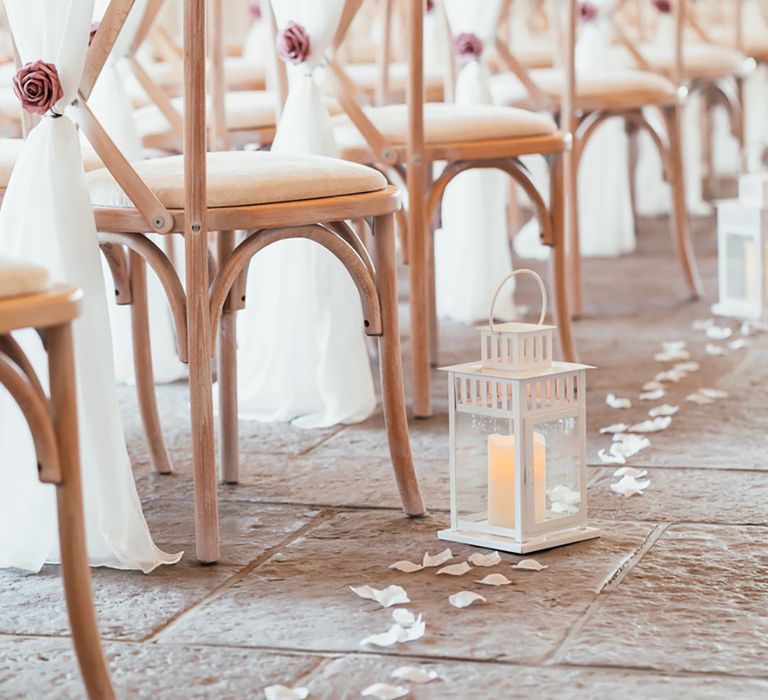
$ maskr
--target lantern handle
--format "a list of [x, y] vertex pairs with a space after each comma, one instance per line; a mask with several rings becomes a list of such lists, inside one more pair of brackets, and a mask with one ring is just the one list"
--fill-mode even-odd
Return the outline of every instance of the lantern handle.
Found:
[[499, 294], [506, 283], [521, 274], [527, 274], [533, 277], [537, 282], [540, 289], [542, 301], [542, 305], [540, 317], [538, 323], [539, 326], [543, 325], [547, 313], [548, 303], [548, 298], [545, 285], [541, 277], [534, 271], [526, 268], [522, 268], [514, 271], [503, 280], [497, 288], [492, 301], [489, 316], [489, 325], [491, 333], [496, 334], [494, 319], [494, 311]]

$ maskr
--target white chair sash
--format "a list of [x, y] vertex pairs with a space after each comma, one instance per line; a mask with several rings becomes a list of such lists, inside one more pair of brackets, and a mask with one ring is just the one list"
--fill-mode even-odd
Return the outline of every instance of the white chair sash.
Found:
[[[293, 240], [276, 244], [258, 254], [250, 265], [247, 293], [249, 307], [239, 315], [239, 402], [241, 418], [269, 421], [293, 420], [298, 427], [311, 428], [363, 421], [375, 409], [375, 395], [363, 327], [363, 317], [357, 290], [347, 272], [332, 254], [311, 241]], [[332, 42], [343, 11], [344, 0], [271, 0], [279, 32], [292, 21], [300, 24], [310, 36], [310, 55], [304, 63], [289, 67], [289, 93], [272, 151], [280, 153], [301, 153], [334, 156], [338, 155], [329, 116], [314, 76]]]
[[[153, 543], [141, 509], [124, 440], [115, 387], [106, 303], [94, 220], [83, 170], [77, 128], [66, 112], [76, 93], [84, 68], [94, 0], [5, 0], [9, 20], [23, 63], [40, 60], [56, 65], [65, 95], [55, 106], [60, 118], [44, 117], [29, 135], [10, 180], [0, 213], [0, 253], [24, 258], [47, 267], [56, 278], [82, 288], [85, 294], [81, 317], [74, 324], [82, 470], [89, 557], [93, 565], [150, 571], [161, 564], [177, 562], [181, 555], [165, 555]], [[0, 480], [0, 566], [39, 570], [45, 563], [59, 561], [54, 488], [37, 482], [33, 445], [18, 410], [4, 392], [0, 401]], [[41, 374], [45, 374], [44, 358], [32, 333], [22, 340]]]
[[[437, 312], [440, 317], [460, 322], [471, 323], [487, 318], [488, 305], [500, 280], [508, 276], [512, 268], [506, 207], [508, 188], [508, 175], [488, 170], [476, 170], [460, 174], [447, 186], [442, 206], [443, 229], [435, 235], [436, 283]], [[446, 0], [445, 7], [453, 37], [465, 32], [476, 35], [486, 50], [492, 48], [502, 9], [501, 0]], [[457, 79], [455, 98], [458, 105], [491, 104], [490, 77], [486, 66], [480, 60], [469, 60], [462, 68]], [[516, 316], [511, 293], [498, 300], [497, 317], [509, 321]]]

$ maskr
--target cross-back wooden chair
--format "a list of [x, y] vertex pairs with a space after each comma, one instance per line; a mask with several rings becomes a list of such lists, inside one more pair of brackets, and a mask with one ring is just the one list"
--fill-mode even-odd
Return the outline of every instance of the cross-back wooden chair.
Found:
[[[0, 264], [0, 382], [19, 406], [29, 427], [36, 449], [39, 481], [56, 486], [61, 566], [61, 570], [74, 646], [88, 695], [93, 700], [108, 700], [115, 697], [101, 644], [92, 596], [91, 578], [86, 542], [83, 501], [81, 489], [74, 354], [71, 325], [79, 314], [81, 291], [62, 285], [50, 285], [45, 270], [32, 266], [2, 260]], [[46, 396], [41, 380], [13, 334], [26, 329], [34, 329], [41, 337], [48, 359], [49, 392]]]
[[[681, 95], [678, 89], [679, 79], [673, 81], [652, 71], [627, 68], [607, 69], [595, 75], [575, 75], [575, 93], [572, 109], [567, 110], [560, 99], [566, 74], [562, 68], [528, 70], [515, 58], [514, 47], [498, 42], [497, 49], [508, 71], [494, 77], [495, 96], [508, 104], [516, 104], [560, 114], [566, 129], [574, 136], [573, 156], [569, 161], [568, 185], [571, 191], [568, 198], [569, 214], [569, 253], [572, 309], [579, 314], [583, 306], [578, 204], [578, 168], [587, 144], [605, 121], [617, 117], [623, 118], [631, 134], [644, 129], [650, 134], [662, 160], [664, 177], [671, 185], [674, 210], [671, 229], [686, 286], [692, 298], [698, 298], [702, 290], [691, 241], [687, 218], [680, 125]], [[568, 36], [567, 44], [575, 51], [577, 26], [576, 0], [566, 0], [570, 8], [569, 18], [564, 17], [557, 3], [548, 6], [556, 37]], [[609, 17], [621, 40], [630, 52], [639, 50], [637, 43], [620, 27], [614, 14]], [[657, 109], [662, 114], [663, 128], [658, 128], [646, 117], [648, 108]], [[675, 16], [676, 36], [681, 40], [682, 24], [682, 5], [678, 5]]]
[[[527, 111], [487, 106], [461, 107], [451, 104], [425, 103], [423, 35], [425, 0], [405, 0], [403, 6], [407, 14], [409, 71], [407, 103], [362, 109], [356, 97], [355, 85], [339, 62], [332, 58], [326, 64], [337, 85], [336, 95], [347, 115], [336, 118], [336, 136], [343, 159], [376, 166], [393, 181], [404, 185], [408, 192], [407, 223], [407, 251], [410, 279], [412, 384], [414, 415], [427, 418], [432, 412], [430, 393], [431, 363], [436, 360], [437, 327], [435, 309], [434, 280], [433, 224], [446, 187], [459, 174], [471, 169], [498, 169], [512, 177], [529, 196], [541, 224], [542, 241], [553, 249], [551, 278], [555, 291], [556, 313], [563, 356], [572, 360], [576, 355], [568, 306], [564, 238], [564, 155], [570, 147], [570, 135], [558, 130], [553, 120]], [[535, 153], [548, 159], [551, 175], [551, 201], [548, 207], [520, 158]], [[336, 47], [342, 44], [346, 31], [363, 0], [348, 0], [345, 16], [336, 38]], [[442, 161], [447, 165], [439, 176], [433, 176], [433, 164]]]
[[[105, 242], [131, 251], [114, 265], [120, 271], [117, 292], [145, 298], [145, 264], [149, 264], [160, 278], [175, 314], [181, 359], [189, 363], [193, 467], [194, 471], [197, 557], [204, 563], [219, 559], [217, 480], [212, 411], [212, 360], [218, 335], [222, 474], [226, 482], [238, 481], [238, 445], [235, 312], [245, 304], [243, 281], [249, 260], [262, 249], [284, 239], [305, 238], [325, 247], [344, 264], [360, 292], [367, 335], [378, 337], [384, 411], [393, 465], [405, 512], [415, 517], [425, 512], [413, 466], [408, 435], [398, 329], [393, 216], [400, 206], [398, 193], [377, 171], [330, 158], [281, 156], [262, 152], [206, 152], [206, 0], [184, 0], [184, 155], [128, 162], [115, 147], [87, 106], [88, 96], [133, 0], [112, 0], [92, 43], [80, 92], [80, 125], [108, 169], [88, 175], [97, 226]], [[186, 285], [185, 289], [165, 254], [146, 237], [147, 233], [184, 236]], [[375, 252], [373, 260], [346, 221], [365, 218], [373, 222]], [[209, 234], [215, 234], [218, 268], [209, 269]], [[235, 231], [246, 232], [242, 240], [236, 240]]]

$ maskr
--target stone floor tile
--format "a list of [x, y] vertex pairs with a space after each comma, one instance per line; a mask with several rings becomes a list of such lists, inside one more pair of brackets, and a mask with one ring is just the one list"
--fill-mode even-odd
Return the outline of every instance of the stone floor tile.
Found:
[[[249, 650], [150, 644], [109, 643], [105, 645], [114, 687], [118, 698], [166, 700], [215, 698], [219, 700], [263, 697], [261, 690], [268, 685], [279, 684], [292, 685], [294, 681], [312, 670], [319, 660], [308, 656], [291, 656], [265, 653]], [[5, 700], [80, 700], [86, 697], [70, 640], [38, 638], [0, 638], [0, 696]]]
[[440, 678], [423, 685], [404, 683], [412, 691], [408, 698], [415, 700], [475, 700], [495, 698], [539, 698], [543, 700], [599, 700], [611, 698], [646, 698], [656, 700], [677, 700], [681, 698], [695, 698], [699, 700], [754, 700], [768, 694], [768, 680], [759, 680], [701, 676], [684, 677], [626, 670], [615, 670], [562, 667], [540, 667], [444, 661], [423, 662], [411, 659], [350, 655], [326, 662], [313, 673], [307, 684], [313, 700], [355, 700], [360, 697], [360, 691], [374, 683], [381, 682], [399, 685], [403, 682], [391, 678], [392, 671], [403, 665], [413, 665], [436, 671]]
[[[537, 660], [554, 651], [566, 633], [593, 600], [603, 585], [646, 539], [652, 526], [638, 523], [606, 523], [603, 539], [537, 554], [550, 568], [539, 573], [512, 570], [508, 562], [517, 558], [505, 555], [505, 563], [494, 569], [476, 569], [463, 577], [437, 576], [434, 569], [409, 575], [387, 569], [390, 564], [401, 559], [419, 560], [425, 551], [437, 552], [447, 545], [436, 540], [436, 531], [445, 525], [445, 516], [412, 521], [388, 512], [341, 514], [308, 533], [215, 600], [181, 620], [166, 636], [173, 641], [188, 643], [204, 642], [317, 651], [344, 652], [358, 651], [361, 638], [387, 629], [392, 620], [391, 611], [356, 597], [347, 586], [366, 584], [381, 588], [394, 583], [404, 586], [412, 602], [408, 607], [426, 617], [428, 634], [421, 640], [397, 647], [394, 653], [481, 659]], [[463, 589], [482, 590], [490, 605], [457, 610], [448, 605], [447, 596]], [[472, 583], [495, 570], [508, 574], [515, 584], [497, 589]], [[464, 559], [473, 549], [454, 545], [453, 551]]]
[[593, 469], [597, 478], [591, 481], [588, 494], [590, 517], [625, 520], [645, 520], [661, 522], [683, 522], [768, 525], [768, 473], [760, 472], [687, 468], [683, 469], [650, 469], [648, 474], [651, 484], [642, 496], [624, 498], [611, 491], [610, 485], [618, 480], [612, 475], [617, 467]]
[[694, 525], [672, 525], [613, 592], [604, 596], [586, 620], [582, 628], [572, 635], [556, 658], [573, 664], [646, 668], [666, 672], [691, 672], [722, 673], [768, 677], [768, 561], [765, 544], [768, 531], [765, 527]]

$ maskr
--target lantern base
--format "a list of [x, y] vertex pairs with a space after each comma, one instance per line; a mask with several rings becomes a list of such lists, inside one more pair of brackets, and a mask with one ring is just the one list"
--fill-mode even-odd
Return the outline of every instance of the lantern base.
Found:
[[447, 529], [438, 532], [438, 538], [442, 540], [519, 554], [525, 554], [599, 537], [600, 529], [589, 526], [579, 526], [572, 528], [556, 531], [520, 542], [511, 538], [479, 531], [466, 529]]
[[749, 321], [764, 321], [768, 320], [765, 313], [761, 314], [754, 304], [748, 304], [736, 301], [726, 301], [716, 303], [711, 306], [711, 312], [715, 315]]

